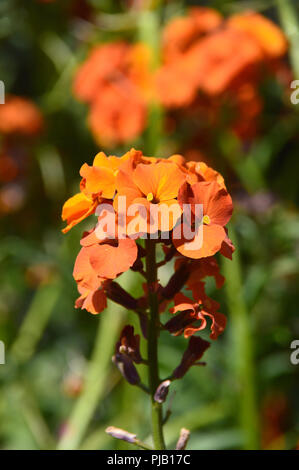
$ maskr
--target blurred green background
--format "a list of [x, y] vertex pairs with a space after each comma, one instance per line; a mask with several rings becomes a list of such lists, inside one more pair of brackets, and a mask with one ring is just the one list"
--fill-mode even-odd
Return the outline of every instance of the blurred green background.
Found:
[[[114, 440], [103, 432], [108, 425], [124, 428], [145, 440], [150, 433], [148, 400], [139, 389], [126, 384], [110, 360], [121, 328], [128, 321], [140, 329], [133, 314], [113, 304], [98, 317], [73, 308], [77, 292], [72, 272], [81, 234], [91, 221], [84, 223], [62, 236], [60, 215], [63, 202], [78, 190], [80, 165], [90, 163], [99, 150], [86, 123], [87, 107], [72, 96], [72, 84], [74, 73], [92, 45], [118, 38], [133, 40], [150, 37], [149, 20], [159, 36], [164, 23], [174, 16], [182, 14], [188, 5], [209, 5], [228, 15], [251, 8], [279, 23], [289, 37], [289, 58], [296, 78], [299, 10], [296, 1], [154, 1], [145, 22], [144, 11], [135, 11], [133, 3], [119, 0], [62, 0], [50, 2], [31, 0], [0, 0], [0, 78], [5, 84], [6, 92], [30, 98], [40, 109], [45, 123], [43, 133], [29, 141], [18, 143], [24, 148], [26, 163], [12, 187], [21, 196], [20, 203], [0, 215], [0, 338], [6, 346], [6, 365], [0, 365], [0, 447], [6, 449], [52, 449], [57, 448], [110, 449], [127, 449], [129, 445]], [[228, 315], [228, 328], [206, 353], [207, 367], [191, 369], [183, 380], [175, 383], [170, 393], [172, 415], [165, 427], [166, 443], [172, 448], [183, 425], [191, 430], [190, 449], [296, 448], [299, 443], [299, 415], [298, 392], [299, 367], [290, 363], [290, 343], [299, 337], [299, 216], [298, 153], [299, 107], [291, 104], [277, 82], [260, 84], [265, 103], [262, 116], [262, 131], [246, 146], [224, 128], [217, 130], [211, 151], [213, 167], [223, 173], [235, 204], [235, 213], [229, 229], [237, 248], [233, 261], [221, 261], [222, 272], [228, 281], [219, 292], [211, 281], [208, 292], [221, 303], [221, 311]], [[131, 144], [147, 153], [155, 149], [156, 156], [169, 155], [180, 148], [183, 130], [168, 134], [156, 129], [158, 115], [149, 119], [146, 132]], [[161, 374], [167, 376], [179, 362], [187, 341], [162, 333], [159, 350]], [[135, 295], [141, 294], [141, 278], [132, 272], [121, 276], [121, 284]], [[129, 144], [106, 151], [118, 155], [130, 148]], [[166, 280], [170, 272], [162, 271], [160, 281]]]

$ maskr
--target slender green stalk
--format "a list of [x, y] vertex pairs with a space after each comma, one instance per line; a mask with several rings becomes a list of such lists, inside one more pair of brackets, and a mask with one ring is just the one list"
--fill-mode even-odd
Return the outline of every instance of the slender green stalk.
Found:
[[146, 271], [148, 287], [148, 291], [150, 314], [148, 329], [148, 360], [149, 386], [151, 398], [152, 431], [154, 444], [156, 450], [161, 450], [165, 449], [165, 445], [164, 441], [163, 432], [162, 405], [156, 402], [154, 399], [155, 392], [159, 384], [158, 363], [158, 334], [159, 330], [158, 325], [159, 320], [158, 303], [157, 295], [154, 290], [157, 279], [156, 252], [155, 241], [148, 239], [146, 242]]
[[[151, 53], [151, 60], [150, 67], [153, 74], [160, 64], [160, 21], [159, 10], [145, 10], [140, 13], [138, 21], [138, 36], [139, 40], [148, 46]], [[153, 98], [153, 99], [149, 106], [148, 117], [148, 127], [145, 134], [145, 150], [148, 155], [153, 155], [157, 153], [159, 148], [161, 145], [161, 139], [163, 135], [163, 110], [158, 101]]]
[[61, 289], [58, 283], [56, 282], [50, 285], [41, 286], [36, 292], [24, 319], [17, 336], [11, 348], [11, 357], [21, 363], [24, 363], [30, 359], [34, 353], [35, 349], [45, 330], [61, 293]]
[[299, 79], [299, 24], [297, 11], [294, 4], [291, 0], [276, 0], [281, 23], [290, 44], [289, 52], [293, 70], [294, 71], [295, 79]]
[[[113, 348], [119, 332], [124, 313], [122, 308], [114, 305], [110, 305], [105, 313], [100, 319], [94, 349], [91, 360], [88, 367], [83, 391], [76, 403], [74, 409], [68, 422], [66, 430], [58, 446], [58, 449], [65, 449], [72, 450], [78, 448], [84, 436], [97, 405], [105, 390], [109, 366], [113, 352]], [[113, 321], [111, 321], [111, 315], [113, 315]]]
[[[240, 414], [240, 422], [244, 437], [244, 448], [254, 450], [259, 448], [259, 426], [258, 413], [256, 401], [256, 389], [254, 369], [253, 337], [249, 315], [242, 290], [242, 281], [241, 264], [238, 251], [235, 251], [232, 261], [225, 258], [222, 259], [223, 269], [223, 273], [226, 279], [226, 284], [227, 302], [230, 315], [230, 323], [232, 342], [232, 359], [235, 369], [235, 373], [238, 381]], [[235, 236], [232, 224], [230, 227], [230, 236], [235, 244]]]

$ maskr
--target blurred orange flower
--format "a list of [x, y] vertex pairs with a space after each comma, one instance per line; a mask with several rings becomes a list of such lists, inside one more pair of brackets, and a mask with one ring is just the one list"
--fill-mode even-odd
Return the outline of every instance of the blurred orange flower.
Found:
[[272, 21], [257, 13], [246, 12], [223, 19], [216, 10], [204, 8], [194, 8], [189, 10], [186, 16], [175, 18], [166, 26], [163, 37], [163, 48], [162, 65], [155, 75], [155, 84], [160, 101], [167, 109], [185, 108], [193, 111], [191, 117], [194, 122], [202, 117], [203, 122], [207, 121], [210, 129], [221, 122], [222, 116], [221, 110], [228, 107], [229, 126], [241, 138], [252, 138], [258, 130], [258, 117], [263, 107], [263, 103], [258, 91], [258, 85], [266, 73], [273, 76], [283, 67], [281, 60], [287, 51], [287, 41], [282, 31]]
[[74, 93], [81, 100], [90, 104], [90, 110], [88, 120], [91, 130], [95, 138], [99, 143], [109, 147], [132, 140], [139, 136], [145, 128], [147, 108], [146, 103], [152, 92], [152, 88], [149, 70], [151, 57], [148, 48], [142, 44], [131, 45], [125, 42], [115, 42], [97, 46], [91, 51], [89, 56], [79, 69], [74, 80]]
[[240, 14], [236, 14], [229, 18], [227, 22], [228, 26], [247, 33], [256, 40], [266, 57], [270, 59], [279, 58], [286, 54], [288, 45], [287, 39], [284, 34], [278, 26], [266, 17], [251, 11]]
[[0, 133], [6, 135], [10, 135], [14, 134], [26, 136], [33, 136], [40, 133], [43, 128], [43, 119], [41, 114], [35, 104], [28, 99], [17, 96], [8, 96], [4, 105], [0, 105]]

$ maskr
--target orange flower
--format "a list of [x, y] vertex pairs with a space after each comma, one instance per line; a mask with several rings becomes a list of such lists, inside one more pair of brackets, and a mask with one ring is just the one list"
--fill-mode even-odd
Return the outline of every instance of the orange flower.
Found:
[[80, 295], [75, 304], [76, 308], [86, 309], [88, 311], [93, 314], [99, 313], [106, 308], [107, 304], [106, 294], [105, 293], [104, 288], [106, 280], [99, 277], [92, 267], [88, 256], [86, 256], [86, 252], [82, 248], [77, 257], [73, 272], [73, 276], [77, 284]]
[[228, 28], [225, 28], [210, 35], [205, 38], [192, 48], [190, 54], [193, 58], [194, 65], [197, 71], [197, 79], [198, 87], [206, 93], [213, 96], [221, 93], [224, 91], [242, 76], [246, 76], [256, 64], [260, 62], [262, 58], [262, 54], [259, 46], [253, 38], [244, 32]]
[[81, 192], [68, 199], [64, 205], [62, 211], [62, 220], [67, 222], [67, 227], [63, 229], [63, 233], [67, 233], [71, 228], [95, 212], [97, 205], [105, 199], [109, 199], [114, 196], [116, 188], [116, 176], [118, 172], [118, 168], [123, 164], [130, 159], [140, 158], [141, 152], [132, 149], [120, 158], [113, 156], [108, 157], [102, 152], [98, 153], [94, 159], [92, 166], [85, 164], [81, 167], [80, 172], [82, 179], [80, 185]]
[[88, 120], [92, 132], [97, 142], [108, 147], [114, 146], [118, 144], [133, 140], [139, 136], [145, 128], [147, 111], [144, 100], [140, 97], [135, 88], [129, 80], [125, 80], [119, 83], [112, 83], [103, 87], [100, 94], [98, 94], [92, 103]]
[[76, 96], [82, 101], [91, 102], [102, 92], [102, 87], [109, 79], [121, 76], [125, 72], [126, 66], [125, 58], [129, 48], [128, 44], [124, 42], [116, 42], [98, 46], [92, 49], [87, 59], [78, 70], [75, 77], [73, 89]]
[[267, 18], [255, 12], [246, 12], [241, 14], [237, 14], [228, 19], [228, 26], [247, 33], [256, 40], [266, 57], [273, 59], [281, 57], [286, 54], [288, 44], [285, 35], [277, 25]]
[[[188, 16], [175, 18], [166, 26], [163, 37], [163, 64], [156, 74], [156, 85], [159, 98], [162, 104], [169, 108], [193, 105], [199, 91], [203, 91], [207, 95], [213, 97], [220, 95], [229, 89], [238, 87], [260, 74], [261, 65], [265, 63], [265, 59], [280, 59], [287, 51], [287, 41], [280, 28], [262, 15], [252, 12], [235, 15], [224, 21], [216, 10], [205, 8], [195, 8], [188, 11]], [[245, 128], [243, 134], [247, 133]]]
[[199, 234], [195, 234], [192, 240], [185, 240], [183, 226], [181, 225], [175, 228], [173, 234], [173, 242], [177, 250], [185, 256], [196, 259], [211, 256], [221, 249], [222, 244], [227, 235], [224, 227], [228, 222], [231, 216], [233, 208], [231, 198], [224, 188], [220, 188], [218, 184], [214, 182], [201, 182], [191, 185], [186, 182], [181, 188], [178, 196], [178, 200], [181, 206], [184, 204], [190, 204], [191, 208], [192, 218], [188, 222], [194, 221], [195, 212], [194, 211], [196, 204], [201, 204], [203, 208], [202, 246], [194, 249], [194, 239]]
[[110, 240], [108, 239], [100, 241], [98, 239], [96, 244], [94, 238], [87, 237], [87, 239], [83, 238], [81, 242], [83, 246], [81, 250], [88, 259], [93, 269], [99, 278], [114, 279], [120, 274], [128, 270], [134, 263], [137, 257], [137, 246], [135, 241], [129, 238], [117, 240], [117, 239]]
[[6, 100], [5, 104], [0, 104], [0, 132], [6, 135], [17, 134], [27, 136], [33, 136], [41, 132], [43, 125], [43, 119], [40, 112], [33, 102], [25, 98], [14, 96], [9, 96]]
[[193, 101], [195, 99], [198, 88], [198, 80], [193, 57], [186, 54], [186, 56], [179, 57], [175, 62], [163, 66], [155, 73], [155, 84], [159, 100], [166, 108], [175, 108], [190, 105]]
[[[191, 336], [198, 331], [205, 329], [207, 325], [206, 316], [212, 320], [210, 338], [215, 340], [224, 331], [226, 323], [226, 317], [217, 311], [219, 308], [219, 304], [211, 299], [207, 297], [203, 300], [199, 299], [195, 302], [179, 292], [175, 297], [175, 307], [170, 310], [171, 313], [175, 314], [180, 311], [181, 313], [167, 322], [165, 326], [170, 332], [176, 336], [183, 333], [186, 338]], [[193, 326], [197, 321], [201, 322], [199, 326]]]
[[93, 49], [87, 59], [79, 69], [74, 82], [74, 93], [80, 99], [89, 103], [91, 107], [88, 118], [89, 125], [96, 140], [106, 146], [113, 146], [124, 142], [133, 140], [141, 134], [145, 127], [147, 110], [146, 105], [147, 100], [152, 96], [151, 76], [149, 72], [151, 58], [148, 48], [143, 44], [131, 45], [125, 42], [116, 42], [98, 46]]
[[113, 198], [115, 191], [115, 185], [117, 169], [122, 161], [120, 158], [115, 161], [113, 157], [108, 157], [102, 152], [101, 152], [95, 156], [92, 167], [85, 163], [80, 170], [80, 174], [82, 178], [80, 186], [82, 192], [88, 196], [100, 196], [109, 199]]
[[166, 26], [163, 35], [163, 51], [166, 63], [175, 60], [179, 54], [185, 53], [192, 43], [206, 33], [218, 27], [222, 21], [221, 15], [215, 10], [209, 8], [199, 7], [189, 9], [188, 16], [175, 18]]
[[[185, 175], [176, 164], [169, 161], [159, 161], [156, 163], [148, 164], [142, 163], [138, 164], [136, 168], [132, 170], [130, 174], [120, 170], [117, 177], [117, 185], [118, 196], [126, 196], [127, 207], [132, 204], [137, 204], [145, 207], [148, 215], [147, 221], [148, 223], [147, 230], [151, 233], [151, 220], [149, 219], [150, 211], [154, 211], [153, 206], [161, 206], [162, 204], [173, 207], [177, 206], [177, 210], [173, 212], [173, 216], [168, 218], [169, 228], [171, 230], [175, 223], [181, 212], [176, 199], [181, 185], [185, 179]], [[159, 230], [163, 228], [161, 217], [159, 217], [158, 226]]]
[[119, 240], [105, 240], [101, 242], [94, 243], [94, 239], [89, 243], [90, 237], [84, 237], [81, 241], [82, 247], [77, 257], [73, 273], [74, 278], [78, 285], [78, 290], [81, 295], [76, 302], [76, 307], [85, 309], [94, 314], [100, 313], [106, 306], [106, 295], [105, 288], [108, 288], [110, 280], [113, 279], [123, 272], [129, 269], [134, 263], [137, 257], [137, 246], [135, 242], [129, 239]]
[[226, 189], [223, 176], [218, 172], [203, 162], [196, 162], [192, 161], [186, 163], [186, 167], [189, 172], [189, 176], [187, 179], [190, 183], [194, 182], [207, 181], [215, 181], [222, 188]]
[[[186, 285], [192, 292], [201, 308], [189, 307], [184, 310], [182, 304], [176, 304], [175, 311], [181, 311], [180, 315], [172, 319], [167, 326], [175, 334], [183, 333], [188, 336], [205, 327], [207, 317], [212, 318], [212, 338], [217, 337], [224, 325], [222, 315], [217, 312], [219, 306], [206, 296], [203, 279], [207, 276], [214, 276], [217, 286], [221, 286], [224, 279], [220, 274], [218, 265], [211, 256], [219, 250], [224, 256], [231, 257], [234, 248], [228, 237], [225, 226], [229, 220], [232, 212], [232, 203], [221, 175], [205, 164], [185, 161], [182, 155], [173, 155], [167, 160], [143, 156], [142, 152], [132, 149], [121, 157], [107, 156], [102, 152], [96, 155], [92, 165], [84, 164], [80, 171], [82, 178], [80, 185], [80, 192], [68, 200], [63, 207], [62, 217], [68, 224], [64, 232], [94, 212], [98, 204], [105, 203], [104, 212], [98, 214], [98, 225], [89, 232], [85, 233], [81, 241], [82, 247], [75, 264], [74, 275], [80, 294], [75, 306], [85, 308], [94, 314], [105, 308], [107, 297], [123, 305], [136, 307], [144, 305], [144, 299], [134, 299], [112, 280], [129, 269], [142, 272], [145, 250], [133, 240], [146, 233], [157, 234], [158, 241], [163, 241], [168, 232], [170, 239], [165, 244], [170, 247], [165, 252], [165, 263], [176, 254], [175, 273], [164, 288], [158, 282], [150, 288], [156, 289], [161, 309]], [[195, 250], [190, 249], [190, 241], [185, 240], [184, 235], [177, 241], [176, 232], [186, 221], [191, 225], [195, 223], [197, 217], [196, 204], [203, 205], [203, 245]], [[145, 223], [139, 231], [134, 225], [136, 212], [140, 218], [141, 209], [145, 209], [141, 217]], [[122, 215], [121, 197], [126, 197], [125, 205], [126, 211], [124, 219]], [[189, 204], [190, 212], [181, 224], [181, 218], [186, 210], [185, 204]], [[131, 203], [136, 205], [134, 214], [130, 213]], [[201, 323], [199, 327], [193, 325], [198, 319]], [[114, 210], [110, 219], [109, 208]], [[151, 218], [153, 214], [155, 218], [153, 227]], [[164, 218], [165, 214], [168, 218], [168, 227]], [[200, 261], [190, 261], [194, 259], [206, 258]], [[159, 238], [159, 231], [164, 232]], [[179, 226], [175, 225], [179, 220]]]
[[98, 204], [98, 200], [96, 199], [89, 198], [82, 193], [78, 193], [66, 201], [62, 209], [62, 220], [67, 222], [67, 226], [61, 231], [66, 234], [70, 229], [79, 223], [93, 213], [94, 213]]

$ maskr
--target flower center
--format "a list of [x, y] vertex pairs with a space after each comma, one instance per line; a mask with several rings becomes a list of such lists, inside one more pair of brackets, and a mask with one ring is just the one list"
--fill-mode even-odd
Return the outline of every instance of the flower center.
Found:
[[153, 193], [148, 193], [147, 196], [147, 200], [150, 202], [152, 202], [154, 198]]
[[204, 215], [203, 219], [203, 223], [207, 225], [209, 225], [211, 221], [210, 222], [210, 217], [208, 215]]

